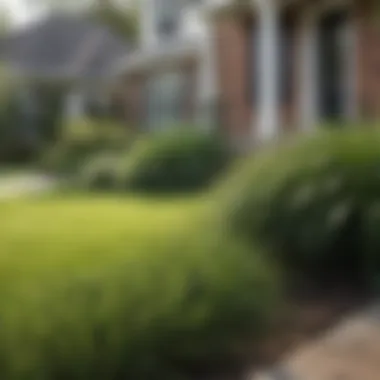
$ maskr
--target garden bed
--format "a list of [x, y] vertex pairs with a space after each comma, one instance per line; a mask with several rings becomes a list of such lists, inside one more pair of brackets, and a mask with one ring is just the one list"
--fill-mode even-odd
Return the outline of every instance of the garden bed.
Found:
[[194, 376], [194, 380], [239, 380], [247, 378], [247, 374], [275, 368], [285, 359], [304, 346], [314, 341], [336, 326], [349, 315], [367, 305], [368, 297], [344, 286], [331, 289], [329, 293], [318, 290], [311, 290], [300, 296], [293, 296], [288, 299], [287, 306], [278, 317], [277, 325], [265, 339], [258, 341], [254, 338], [246, 340], [242, 346], [236, 349], [234, 358], [228, 364], [219, 362], [219, 367], [203, 368]]

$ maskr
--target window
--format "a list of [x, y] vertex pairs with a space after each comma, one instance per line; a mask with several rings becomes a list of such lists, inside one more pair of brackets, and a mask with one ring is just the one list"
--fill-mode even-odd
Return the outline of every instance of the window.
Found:
[[164, 38], [172, 36], [176, 34], [178, 30], [180, 20], [180, 14], [182, 6], [183, 0], [155, 0], [156, 9], [155, 7], [157, 25], [157, 32], [160, 37]]
[[170, 72], [157, 75], [148, 82], [147, 91], [147, 124], [150, 129], [161, 129], [169, 127], [178, 122], [182, 122], [184, 108], [185, 94], [185, 77], [178, 72]]
[[156, 31], [160, 38], [165, 38], [174, 36], [178, 31], [181, 21], [181, 13], [184, 7], [188, 5], [197, 5], [201, 4], [202, 0], [153, 0], [155, 8], [156, 26]]

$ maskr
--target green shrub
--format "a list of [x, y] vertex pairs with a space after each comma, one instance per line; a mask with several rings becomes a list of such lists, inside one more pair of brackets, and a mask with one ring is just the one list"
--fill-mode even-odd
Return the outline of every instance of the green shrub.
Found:
[[129, 139], [127, 128], [125, 126], [105, 121], [96, 121], [84, 119], [76, 122], [69, 123], [64, 126], [62, 133], [57, 143], [46, 152], [42, 158], [42, 165], [47, 169], [56, 172], [66, 174], [77, 173], [88, 159], [98, 153], [101, 154], [107, 151], [114, 151], [122, 149], [126, 149]]
[[132, 190], [152, 192], [189, 191], [204, 187], [210, 184], [226, 165], [227, 161], [227, 150], [217, 136], [204, 133], [195, 130], [181, 129], [157, 134], [149, 135], [137, 143], [126, 157], [125, 162], [121, 166], [121, 183], [127, 188]]
[[34, 157], [36, 153], [37, 145], [35, 140], [32, 136], [31, 131], [25, 130], [23, 122], [21, 109], [17, 94], [19, 87], [15, 75], [8, 70], [0, 68], [0, 162], [7, 164], [13, 164], [27, 161]]
[[37, 112], [32, 116], [28, 116], [29, 128], [33, 127], [44, 145], [45, 144], [50, 144], [56, 141], [61, 130], [65, 115], [65, 101], [67, 93], [67, 89], [65, 85], [53, 82], [38, 82], [33, 84], [33, 95], [37, 102]]
[[85, 144], [71, 143], [58, 142], [54, 146], [50, 147], [43, 153], [41, 161], [41, 166], [45, 169], [55, 174], [71, 174], [75, 173], [80, 169], [82, 164], [92, 155], [96, 152], [96, 147]]
[[173, 374], [184, 374], [199, 363], [222, 357], [247, 336], [255, 338], [264, 333], [276, 306], [278, 293], [276, 275], [263, 260], [263, 256], [258, 249], [253, 250], [227, 236], [214, 233], [215, 229], [204, 225], [203, 205], [193, 201], [158, 202], [153, 200], [82, 198], [54, 199], [15, 203], [0, 204], [0, 250], [1, 254], [0, 277], [0, 314], [1, 318], [0, 341], [0, 378], [5, 380], [108, 379], [170, 379]]
[[118, 185], [117, 182], [117, 169], [119, 162], [119, 158], [117, 154], [111, 152], [111, 153], [96, 154], [95, 157], [90, 157], [83, 165], [78, 176], [79, 187], [90, 190], [116, 190]]
[[222, 191], [225, 202], [222, 219], [236, 232], [247, 239], [260, 240], [277, 252], [287, 265], [307, 275], [337, 278], [340, 275], [363, 282], [375, 277], [380, 273], [380, 236], [378, 230], [380, 220], [378, 211], [380, 203], [380, 132], [376, 130], [340, 131], [321, 133], [313, 137], [303, 138], [257, 155], [227, 179], [226, 184]]

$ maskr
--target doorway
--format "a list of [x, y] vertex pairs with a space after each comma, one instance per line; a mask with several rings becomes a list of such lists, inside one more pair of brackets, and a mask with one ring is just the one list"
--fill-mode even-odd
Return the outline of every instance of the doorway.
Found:
[[338, 123], [345, 119], [347, 108], [346, 95], [347, 88], [346, 84], [348, 79], [347, 74], [348, 61], [347, 46], [347, 34], [349, 18], [348, 12], [342, 11], [332, 11], [322, 16], [319, 22], [318, 33], [318, 44], [319, 48], [318, 61], [319, 90], [318, 97], [318, 105], [320, 117], [323, 121]]

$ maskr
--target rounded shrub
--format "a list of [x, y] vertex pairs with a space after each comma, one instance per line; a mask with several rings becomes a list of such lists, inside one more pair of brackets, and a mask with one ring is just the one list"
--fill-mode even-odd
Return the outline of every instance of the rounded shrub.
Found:
[[278, 298], [277, 275], [259, 248], [253, 248], [233, 239], [226, 234], [221, 235], [204, 224], [203, 215], [198, 215], [199, 207], [193, 203], [148, 201], [109, 199], [60, 198], [23, 203], [8, 207], [4, 204], [2, 212], [7, 221], [0, 231], [0, 247], [4, 255], [1, 266], [0, 309], [2, 328], [0, 332], [0, 378], [9, 380], [36, 379], [89, 379], [93, 380], [116, 379], [179, 379], [173, 375], [186, 375], [202, 364], [224, 357], [248, 336], [255, 339], [262, 335], [276, 311]]
[[77, 179], [79, 187], [90, 190], [116, 190], [117, 186], [117, 176], [118, 156], [114, 153], [106, 153], [98, 154], [88, 159], [82, 166]]
[[97, 147], [96, 147], [82, 143], [69, 143], [61, 141], [46, 150], [41, 160], [41, 166], [46, 170], [55, 174], [70, 175], [77, 172], [83, 163], [92, 155], [96, 152]]
[[[26, 121], [23, 117], [23, 110], [19, 101], [18, 90], [20, 84], [15, 74], [11, 71], [0, 66], [0, 162], [7, 164], [27, 163], [35, 159], [39, 148], [39, 140], [37, 134], [33, 125], [26, 126]], [[28, 127], [27, 131], [24, 127]]]
[[259, 240], [272, 248], [289, 267], [307, 275], [336, 279], [342, 276], [347, 280], [367, 281], [376, 277], [380, 270], [380, 235], [378, 231], [380, 196], [380, 131], [364, 129], [321, 133], [312, 137], [300, 138], [254, 156], [228, 178], [222, 191], [224, 199], [223, 219], [235, 232], [247, 239]]
[[83, 119], [68, 123], [63, 126], [61, 135], [58, 142], [48, 149], [43, 155], [41, 164], [46, 169], [55, 173], [64, 174], [74, 174], [79, 172], [83, 165], [92, 157], [96, 154], [102, 155], [105, 151], [120, 151], [127, 148], [129, 140], [129, 136], [125, 126], [110, 122], [104, 121], [96, 121], [89, 119]]
[[124, 187], [132, 190], [152, 192], [169, 192], [197, 190], [210, 184], [226, 165], [228, 156], [225, 146], [217, 136], [204, 133], [194, 130], [179, 129], [150, 135], [137, 142], [121, 166], [121, 182]]

